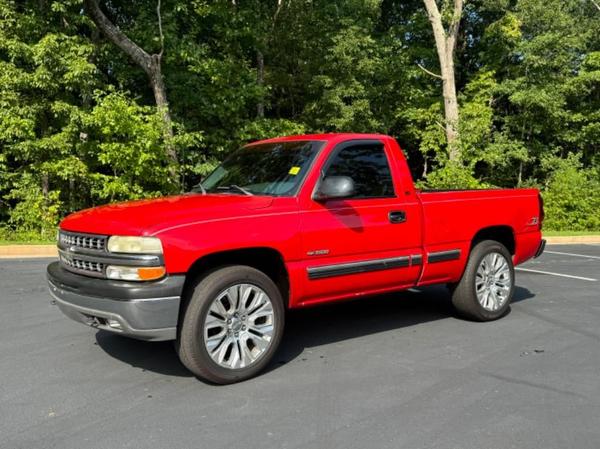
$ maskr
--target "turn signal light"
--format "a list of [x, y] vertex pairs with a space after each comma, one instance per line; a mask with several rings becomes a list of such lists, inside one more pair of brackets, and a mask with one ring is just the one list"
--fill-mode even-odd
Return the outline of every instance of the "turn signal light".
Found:
[[138, 275], [141, 280], [152, 280], [162, 278], [165, 274], [165, 267], [146, 267], [144, 268], [138, 268]]

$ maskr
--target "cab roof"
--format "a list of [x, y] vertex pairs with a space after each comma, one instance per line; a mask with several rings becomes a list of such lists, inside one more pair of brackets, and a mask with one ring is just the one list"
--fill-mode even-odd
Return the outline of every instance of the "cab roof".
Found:
[[309, 134], [286, 136], [273, 138], [252, 142], [249, 144], [256, 144], [280, 142], [291, 141], [299, 141], [308, 140], [329, 142], [334, 141], [338, 142], [347, 140], [368, 139], [389, 139], [390, 137], [386, 135], [380, 134], [356, 133], [323, 133], [321, 134]]

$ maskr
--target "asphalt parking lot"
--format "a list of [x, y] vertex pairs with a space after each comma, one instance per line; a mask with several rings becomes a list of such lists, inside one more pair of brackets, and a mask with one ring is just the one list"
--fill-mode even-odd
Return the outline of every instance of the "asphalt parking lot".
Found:
[[0, 448], [61, 448], [430, 448], [594, 448], [600, 448], [600, 245], [549, 245], [541, 258], [527, 263], [517, 273], [517, 287], [509, 315], [492, 323], [472, 323], [455, 317], [446, 288], [437, 287], [291, 313], [281, 350], [267, 372], [250, 381], [230, 386], [212, 386], [195, 379], [181, 366], [170, 343], [146, 343], [111, 335], [68, 320], [50, 301], [43, 272], [50, 259], [0, 260]]

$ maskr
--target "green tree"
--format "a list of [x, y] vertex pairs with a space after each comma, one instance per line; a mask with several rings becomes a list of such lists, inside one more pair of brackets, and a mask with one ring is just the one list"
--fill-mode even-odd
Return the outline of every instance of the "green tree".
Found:
[[[397, 137], [408, 158], [419, 186], [440, 188], [533, 186], [542, 189], [547, 208], [547, 228], [598, 229], [597, 206], [600, 148], [600, 11], [592, 0], [513, 0], [425, 1], [437, 9], [445, 36], [440, 40], [423, 0], [213, 0], [171, 1], [77, 0], [0, 0], [0, 233], [52, 237], [57, 220], [73, 211], [102, 203], [167, 194], [189, 186], [196, 174], [207, 174], [226, 154], [248, 141], [284, 134], [330, 131], [381, 132]], [[443, 80], [426, 72], [442, 76], [444, 61], [452, 63], [458, 120], [449, 120]], [[440, 60], [439, 43], [445, 39], [446, 56]], [[172, 177], [176, 153], [180, 179]], [[129, 51], [124, 51], [123, 38], [129, 39]], [[171, 125], [165, 127], [166, 110]], [[103, 24], [99, 10], [109, 22]]]

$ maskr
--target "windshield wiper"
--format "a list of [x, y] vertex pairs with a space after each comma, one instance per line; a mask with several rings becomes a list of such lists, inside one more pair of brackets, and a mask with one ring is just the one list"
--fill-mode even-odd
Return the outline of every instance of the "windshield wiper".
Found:
[[218, 185], [217, 190], [230, 190], [228, 191], [234, 190], [245, 195], [252, 196], [253, 196], [253, 193], [237, 185], [233, 184], [230, 185], [226, 186], [219, 186]]
[[204, 187], [201, 182], [192, 187], [191, 191], [195, 193], [199, 192], [197, 191], [199, 190], [202, 195], [206, 195], [207, 193], [206, 189]]

